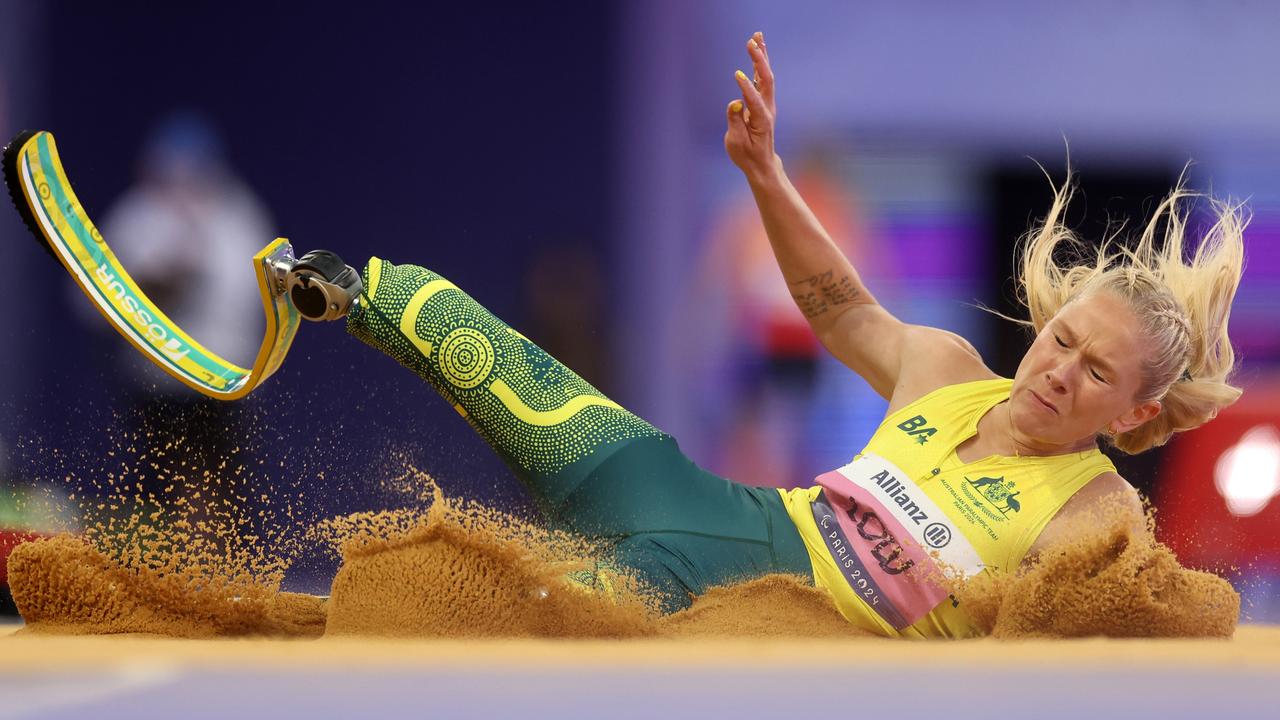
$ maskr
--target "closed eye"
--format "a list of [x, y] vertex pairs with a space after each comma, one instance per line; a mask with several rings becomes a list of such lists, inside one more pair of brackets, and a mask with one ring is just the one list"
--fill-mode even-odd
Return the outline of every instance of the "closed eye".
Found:
[[[1099, 381], [1108, 384], [1105, 378], [1099, 375], [1096, 370], [1091, 368], [1090, 371], [1093, 377]], [[1064, 348], [1069, 348], [1069, 345], [1063, 341], [1061, 337], [1055, 334], [1055, 339], [1060, 346]]]

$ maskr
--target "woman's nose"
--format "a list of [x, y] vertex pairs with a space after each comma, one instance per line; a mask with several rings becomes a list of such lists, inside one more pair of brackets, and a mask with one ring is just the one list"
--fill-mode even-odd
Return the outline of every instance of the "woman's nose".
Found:
[[1062, 391], [1068, 387], [1068, 382], [1075, 373], [1078, 367], [1074, 360], [1067, 363], [1063, 363], [1047, 370], [1044, 374], [1044, 379], [1048, 380], [1048, 387]]
[[1061, 365], [1046, 370], [1046, 380], [1051, 390], [1064, 391], [1066, 388], [1066, 380], [1069, 376], [1071, 368]]

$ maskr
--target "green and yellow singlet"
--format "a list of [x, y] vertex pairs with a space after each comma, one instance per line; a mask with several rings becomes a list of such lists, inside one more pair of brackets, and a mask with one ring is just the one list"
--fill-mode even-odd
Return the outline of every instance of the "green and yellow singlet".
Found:
[[941, 387], [886, 417], [861, 453], [850, 464], [819, 476], [815, 487], [779, 491], [808, 549], [816, 583], [830, 592], [842, 614], [856, 625], [890, 637], [964, 637], [976, 634], [960, 603], [943, 587], [940, 564], [970, 576], [986, 569], [1014, 572], [1043, 529], [1072, 495], [1098, 475], [1116, 468], [1098, 449], [1051, 456], [1010, 457], [994, 455], [966, 464], [959, 461], [954, 449], [976, 433], [979, 419], [1009, 396], [1013, 380], [1000, 378]]

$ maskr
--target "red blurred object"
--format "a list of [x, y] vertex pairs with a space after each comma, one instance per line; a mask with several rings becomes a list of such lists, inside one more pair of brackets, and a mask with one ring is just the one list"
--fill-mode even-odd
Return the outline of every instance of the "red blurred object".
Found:
[[1238, 567], [1257, 570], [1280, 570], [1280, 495], [1274, 496], [1255, 514], [1243, 516], [1232, 513], [1215, 477], [1220, 458], [1250, 432], [1269, 434], [1268, 426], [1280, 429], [1280, 381], [1271, 381], [1247, 388], [1241, 399], [1207, 424], [1193, 431], [1176, 436], [1165, 453], [1155, 492], [1158, 537], [1175, 551], [1182, 562], [1194, 567], [1222, 570]]
[[40, 538], [43, 534], [22, 530], [0, 529], [0, 584], [7, 583], [7, 564], [8, 556], [16, 546], [24, 542]]
[[812, 359], [818, 356], [820, 345], [809, 324], [800, 315], [793, 317], [770, 317], [765, 320], [761, 329], [764, 345], [763, 350], [765, 355], [771, 358]]

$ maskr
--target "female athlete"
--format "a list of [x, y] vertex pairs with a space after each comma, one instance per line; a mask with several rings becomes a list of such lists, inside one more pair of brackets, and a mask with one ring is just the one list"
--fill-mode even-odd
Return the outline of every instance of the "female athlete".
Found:
[[1128, 453], [1142, 452], [1207, 421], [1242, 394], [1227, 381], [1235, 363], [1226, 326], [1243, 265], [1241, 208], [1213, 202], [1214, 222], [1190, 254], [1179, 202], [1192, 195], [1179, 185], [1162, 203], [1132, 249], [1104, 242], [1088, 261], [1062, 266], [1054, 258], [1063, 247], [1085, 248], [1060, 221], [1071, 196], [1070, 183], [1056, 189], [1048, 214], [1022, 246], [1019, 285], [1035, 337], [1012, 379], [993, 374], [970, 343], [952, 332], [900, 322], [876, 300], [793, 188], [774, 149], [775, 81], [762, 33], [747, 41], [755, 78], [735, 74], [741, 97], [728, 104], [725, 150], [747, 178], [786, 284], [824, 346], [890, 402], [883, 424], [848, 465], [819, 476], [810, 488], [783, 491], [740, 485], [700, 469], [681, 453], [675, 440], [610, 400], [440, 276], [421, 267], [371, 259], [363, 272], [364, 292], [348, 319], [349, 332], [420, 374], [478, 431], [527, 486], [549, 524], [609, 543], [617, 562], [659, 591], [669, 612], [686, 606], [709, 587], [778, 571], [804, 576], [828, 591], [848, 621], [885, 636], [964, 637], [977, 632], [938, 570], [1013, 572], [1050, 544], [1082, 531], [1073, 518], [1118, 501], [1141, 518], [1140, 498], [1099, 449], [1100, 440]]

